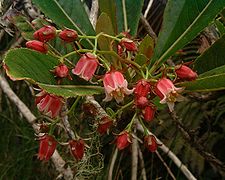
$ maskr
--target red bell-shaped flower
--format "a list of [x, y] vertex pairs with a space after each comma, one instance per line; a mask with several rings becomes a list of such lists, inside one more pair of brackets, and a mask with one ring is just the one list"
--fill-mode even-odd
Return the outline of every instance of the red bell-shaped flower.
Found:
[[54, 118], [59, 115], [60, 112], [62, 108], [63, 104], [63, 98], [60, 97], [52, 94], [46, 93], [45, 91], [41, 91], [40, 93], [36, 95], [36, 97], [35, 102], [39, 111], [42, 112], [48, 116], [52, 118]]
[[145, 108], [148, 104], [148, 102], [149, 102], [147, 98], [143, 96], [139, 97], [135, 97], [135, 103], [136, 107], [141, 109]]
[[105, 134], [109, 128], [113, 125], [113, 123], [112, 119], [108, 118], [110, 117], [105, 116], [103, 117], [102, 117], [99, 123], [99, 125], [97, 129], [97, 131], [101, 134]]
[[84, 141], [81, 139], [77, 140], [70, 140], [69, 142], [70, 150], [72, 154], [76, 159], [77, 160], [79, 161], [80, 160], [83, 158], [85, 145], [84, 146]]
[[40, 30], [35, 31], [33, 35], [35, 39], [36, 39], [42, 42], [46, 42], [50, 40], [55, 38], [56, 36], [56, 28], [52, 26], [45, 26], [39, 29]]
[[116, 140], [116, 145], [119, 150], [125, 149], [126, 147], [130, 145], [131, 141], [131, 139], [130, 134], [126, 131], [122, 131], [124, 132], [121, 132], [118, 136]]
[[137, 51], [137, 47], [135, 43], [133, 43], [135, 42], [130, 39], [126, 38], [122, 38], [119, 44], [123, 47], [125, 47], [127, 51]]
[[59, 37], [64, 41], [70, 43], [68, 42], [73, 42], [74, 41], [78, 38], [78, 34], [77, 31], [70, 29], [65, 29], [59, 33]]
[[146, 137], [145, 135], [144, 142], [144, 143], [146, 147], [149, 151], [154, 152], [156, 151], [158, 146], [156, 138], [152, 135], [147, 135]]
[[38, 159], [48, 161], [53, 154], [56, 148], [57, 144], [57, 142], [54, 137], [46, 134], [47, 135], [43, 135], [45, 136], [39, 138], [40, 143], [39, 148]]
[[134, 91], [127, 88], [128, 84], [127, 80], [125, 80], [123, 74], [118, 71], [111, 71], [107, 73], [106, 73], [103, 79], [103, 82], [106, 96], [104, 100], [102, 101], [110, 101], [114, 97], [117, 102], [118, 103], [122, 102], [125, 94], [128, 95], [132, 93]]
[[26, 43], [26, 47], [30, 49], [32, 49], [38, 51], [42, 53], [47, 53], [48, 49], [48, 46], [44, 43], [40, 41], [36, 40], [32, 40], [27, 42]]
[[98, 66], [98, 62], [97, 58], [94, 54], [90, 53], [87, 53], [85, 54], [80, 58], [75, 67], [72, 71], [72, 73], [79, 76], [84, 79], [88, 81], [89, 80], [92, 78]]
[[170, 80], [166, 78], [163, 78], [159, 80], [158, 81], [155, 88], [155, 92], [157, 96], [161, 99], [160, 103], [163, 104], [167, 103], [168, 106], [170, 111], [173, 111], [174, 107], [174, 103], [177, 101], [179, 102], [184, 100], [184, 97], [179, 94], [179, 93], [183, 91], [184, 88], [176, 88], [171, 80]]
[[143, 113], [144, 120], [149, 122], [153, 120], [156, 110], [156, 107], [152, 105], [147, 105], [144, 109], [142, 113]]
[[192, 69], [187, 66], [183, 65], [179, 65], [175, 67], [175, 71], [177, 75], [181, 80], [185, 80], [190, 81], [194, 80], [198, 77], [197, 73], [192, 70]]

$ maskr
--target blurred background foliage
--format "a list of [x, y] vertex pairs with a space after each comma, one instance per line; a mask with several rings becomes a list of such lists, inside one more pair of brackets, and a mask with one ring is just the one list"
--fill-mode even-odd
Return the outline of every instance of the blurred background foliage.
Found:
[[[0, 88], [0, 179], [55, 179], [57, 174], [51, 162], [41, 162], [37, 160], [38, 142], [32, 128], [21, 115], [15, 105], [11, 103]], [[225, 162], [225, 90], [211, 93], [194, 93], [186, 94], [187, 101], [177, 104], [176, 109], [177, 114], [182, 119], [182, 123], [197, 140], [201, 146], [204, 146], [206, 151], [215, 155], [220, 161]], [[113, 144], [113, 133], [101, 137], [95, 133], [95, 120], [84, 111], [80, 105], [81, 116], [74, 115], [74, 122], [70, 122], [73, 128], [80, 129], [80, 134], [92, 139], [87, 139], [89, 147], [86, 153], [89, 158], [86, 162], [74, 163], [74, 159], [68, 156], [69, 152], [68, 148], [59, 146], [59, 150], [62, 154], [63, 158], [67, 160], [72, 169], [77, 171], [77, 179], [106, 179], [110, 164], [116, 148]], [[158, 111], [155, 121], [149, 127], [153, 133], [176, 154], [198, 179], [206, 180], [219, 179], [225, 179], [224, 172], [220, 171], [194, 148], [191, 143], [186, 141], [182, 135], [166, 110], [164, 109]], [[15, 8], [26, 16], [28, 21], [32, 19], [27, 8], [30, 2], [29, 0], [6, 0], [2, 2], [1, 15], [0, 46], [1, 60], [8, 48], [23, 45], [24, 42], [15, 26], [7, 21], [5, 16], [10, 8]], [[205, 48], [209, 47], [220, 34], [216, 29], [216, 24], [213, 24], [172, 58], [175, 62], [189, 61], [196, 58]], [[147, 177], [150, 179], [171, 179], [165, 167], [157, 155], [149, 152], [141, 146], [144, 158]], [[113, 179], [130, 179], [131, 173], [131, 149], [127, 148], [126, 150], [119, 152], [115, 166]], [[14, 91], [38, 118], [40, 116], [37, 111], [34, 102], [33, 93], [30, 88], [30, 85], [25, 82], [9, 82]], [[163, 13], [166, 5], [166, 0], [154, 0], [152, 6], [146, 19], [147, 19], [156, 34], [158, 34], [161, 27]], [[162, 157], [174, 174], [177, 179], [186, 179], [181, 172], [166, 155], [159, 150]], [[148, 33], [140, 22], [138, 30], [138, 38], [143, 37]], [[225, 20], [224, 13], [220, 13], [218, 20], [222, 28], [224, 28]], [[146, 0], [143, 9], [143, 14], [149, 2], [150, 1]], [[87, 7], [91, 8], [91, 1], [87, 0], [86, 3]], [[140, 165], [138, 171], [141, 175], [142, 166]], [[61, 134], [60, 130], [55, 132], [56, 136]], [[60, 141], [64, 141], [67, 137], [61, 137]], [[123, 129], [124, 124], [120, 124], [119, 128]], [[81, 131], [87, 129], [84, 133]], [[140, 175], [139, 179], [142, 179]]]

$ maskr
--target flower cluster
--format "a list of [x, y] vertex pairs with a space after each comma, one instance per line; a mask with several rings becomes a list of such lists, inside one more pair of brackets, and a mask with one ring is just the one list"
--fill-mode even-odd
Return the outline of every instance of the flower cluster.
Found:
[[[147, 129], [146, 124], [152, 121], [155, 117], [157, 109], [157, 96], [161, 104], [167, 104], [170, 112], [174, 111], [174, 106], [176, 102], [184, 101], [184, 97], [180, 94], [184, 91], [184, 87], [176, 87], [175, 82], [192, 81], [197, 78], [197, 73], [184, 64], [180, 64], [173, 67], [166, 65], [160, 68], [148, 71], [145, 64], [143, 68], [135, 61], [135, 57], [138, 53], [138, 42], [133, 40], [127, 32], [114, 37], [103, 33], [94, 36], [81, 36], [75, 30], [69, 29], [58, 30], [52, 26], [44, 26], [33, 33], [34, 40], [26, 42], [26, 47], [45, 54], [51, 54], [52, 47], [48, 46], [48, 42], [56, 38], [60, 38], [64, 42], [75, 47], [75, 50], [59, 58], [59, 64], [50, 71], [58, 81], [60, 85], [65, 77], [65, 81], [77, 79], [85, 84], [93, 85], [98, 84], [104, 88], [105, 96], [100, 97], [105, 105], [112, 104], [116, 107], [120, 107], [115, 112], [111, 109], [111, 114], [104, 113], [103, 116], [98, 109], [87, 107], [83, 109], [90, 109], [90, 115], [97, 119], [97, 123], [96, 131], [102, 135], [110, 132], [116, 125], [116, 120], [126, 108], [131, 107], [129, 115], [133, 115], [133, 117], [122, 131], [113, 131], [113, 134], [117, 134], [114, 142], [119, 150], [123, 150], [131, 144], [134, 137], [131, 132], [137, 122], [144, 128], [144, 136], [143, 141], [146, 148], [151, 152], [155, 152], [159, 144], [156, 137]], [[36, 96], [36, 104], [39, 111], [45, 115], [53, 119], [61, 118], [62, 110], [66, 101], [63, 97], [51, 94], [43, 90]], [[51, 133], [45, 132], [46, 134], [39, 138], [40, 144], [38, 158], [41, 160], [48, 160], [53, 154], [56, 148], [57, 141]], [[85, 145], [84, 140], [77, 136], [76, 139], [70, 139], [68, 143], [71, 153], [77, 161], [81, 160], [84, 156], [85, 150]], [[101, 36], [111, 39], [110, 45], [113, 50], [117, 47], [117, 52], [107, 52], [98, 50], [98, 38]], [[84, 38], [88, 39], [90, 37], [96, 41], [93, 49], [83, 49], [80, 41]], [[75, 54], [79, 57], [72, 62], [66, 58]], [[52, 132], [54, 125], [52, 125], [49, 132]]]

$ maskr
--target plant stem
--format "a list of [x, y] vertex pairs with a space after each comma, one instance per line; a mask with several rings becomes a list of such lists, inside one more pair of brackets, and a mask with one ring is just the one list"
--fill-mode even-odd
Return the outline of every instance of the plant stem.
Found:
[[124, 30], [127, 31], [128, 31], [128, 27], [127, 18], [126, 9], [126, 5], [125, 0], [122, 0], [123, 13], [124, 19]]
[[75, 108], [76, 108], [78, 103], [81, 98], [81, 96], [77, 96], [76, 100], [75, 101], [68, 112], [66, 114], [68, 115], [72, 113], [70, 112], [73, 112]]
[[123, 106], [118, 110], [116, 112], [112, 117], [112, 118], [116, 118], [114, 117], [126, 108], [133, 104], [134, 100], [132, 100], [132, 101]]
[[137, 113], [136, 111], [132, 119], [131, 118], [131, 122], [129, 123], [125, 129], [129, 132], [130, 132], [133, 124], [136, 118], [137, 114]]

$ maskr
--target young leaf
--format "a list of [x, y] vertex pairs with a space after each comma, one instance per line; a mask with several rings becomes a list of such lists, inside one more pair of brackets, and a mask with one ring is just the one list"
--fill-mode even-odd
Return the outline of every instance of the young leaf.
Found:
[[205, 51], [202, 55], [197, 58], [194, 64], [194, 69], [198, 72], [196, 73], [201, 74], [208, 71], [223, 65], [225, 65], [225, 49], [224, 51], [225, 43], [225, 35], [223, 35], [220, 39], [213, 44], [210, 48]]
[[225, 0], [207, 0], [201, 1], [197, 0], [170, 0], [167, 4], [164, 15], [164, 20], [162, 26], [163, 29], [160, 33], [156, 47], [154, 53], [152, 61], [157, 67], [164, 62], [172, 55], [197, 36], [199, 32], [201, 32], [215, 17], [225, 6]]
[[[67, 1], [59, 0], [33, 0], [33, 1], [41, 10], [44, 14], [53, 20], [53, 22], [57, 24], [60, 28], [64, 28], [65, 27], [77, 30], [78, 33], [82, 35], [94, 35], [95, 33], [93, 28], [90, 22], [87, 14], [80, 0], [65, 0]], [[88, 46], [87, 42], [83, 45], [87, 47], [90, 47], [91, 41], [89, 41], [88, 40], [89, 44]]]

